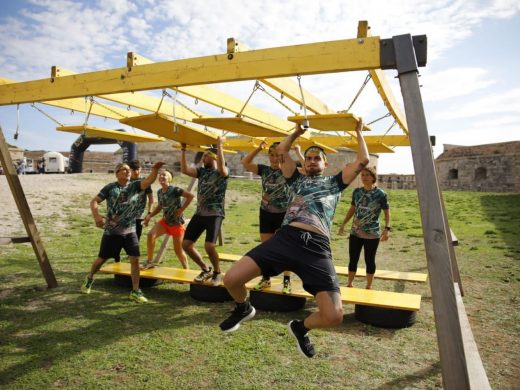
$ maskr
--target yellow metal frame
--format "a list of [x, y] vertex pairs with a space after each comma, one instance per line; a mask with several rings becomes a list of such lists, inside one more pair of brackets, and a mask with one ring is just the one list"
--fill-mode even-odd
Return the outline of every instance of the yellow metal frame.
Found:
[[90, 137], [97, 137], [117, 140], [121, 141], [136, 142], [136, 143], [143, 142], [161, 142], [166, 139], [162, 137], [154, 137], [113, 130], [94, 127], [95, 126], [83, 125], [79, 126], [61, 126], [56, 128], [57, 131], [68, 132], [74, 133], [83, 134]]

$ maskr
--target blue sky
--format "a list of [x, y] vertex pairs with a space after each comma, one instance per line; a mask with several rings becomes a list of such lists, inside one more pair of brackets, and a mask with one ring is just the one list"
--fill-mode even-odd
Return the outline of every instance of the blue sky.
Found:
[[[428, 64], [421, 71], [422, 94], [430, 134], [437, 137], [436, 156], [442, 152], [442, 144], [471, 145], [520, 140], [520, 78], [517, 71], [520, 61], [517, 39], [520, 34], [520, 2], [516, 0], [486, 1], [455, 1], [433, 0], [424, 1], [330, 0], [243, 1], [233, 0], [210, 1], [138, 0], [73, 1], [65, 0], [39, 0], [35, 1], [3, 1], [0, 10], [0, 77], [22, 81], [49, 77], [51, 66], [56, 65], [78, 72], [84, 72], [124, 66], [127, 52], [134, 51], [155, 61], [161, 61], [225, 53], [227, 37], [235, 37], [253, 49], [350, 38], [355, 38], [358, 20], [369, 20], [373, 34], [385, 38], [407, 33], [428, 35]], [[0, 122], [8, 142], [27, 149], [68, 150], [78, 135], [56, 132], [54, 123], [26, 104], [20, 106], [19, 137], [15, 142], [13, 135], [17, 127], [17, 106], [0, 107]], [[302, 77], [303, 86], [336, 110], [346, 109], [366, 76], [366, 71], [340, 74]], [[371, 82], [350, 110], [368, 122], [387, 113]], [[413, 173], [410, 148], [396, 148], [396, 154], [380, 154], [379, 169], [381, 173]], [[84, 115], [43, 106], [44, 110], [61, 122], [68, 125], [83, 124]], [[251, 103], [284, 117], [292, 114], [275, 102], [255, 95]], [[252, 81], [217, 87], [245, 100], [252, 90]], [[122, 127], [117, 121], [91, 118], [89, 124], [112, 129]], [[391, 120], [383, 120], [374, 125], [374, 134], [383, 134], [391, 126]], [[395, 71], [385, 71], [400, 102], [400, 93]], [[115, 150], [115, 146], [97, 146], [95, 150]], [[193, 99], [180, 97], [185, 104], [194, 105]], [[198, 110], [212, 112], [211, 108], [198, 106]], [[388, 134], [399, 134], [398, 129], [394, 128]]]

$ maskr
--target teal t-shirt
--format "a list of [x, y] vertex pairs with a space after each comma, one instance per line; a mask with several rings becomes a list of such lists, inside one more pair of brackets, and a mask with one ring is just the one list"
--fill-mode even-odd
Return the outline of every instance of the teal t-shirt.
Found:
[[[138, 201], [139, 202], [138, 217], [136, 218], [140, 218], [142, 217], [146, 207], [147, 201], [147, 194], [152, 193], [152, 189], [150, 185], [141, 193], [139, 198]], [[143, 180], [141, 179], [143, 178], [140, 178], [136, 179], [131, 179], [131, 181]]]
[[157, 194], [158, 200], [158, 204], [162, 207], [163, 213], [163, 217], [166, 223], [170, 226], [180, 225], [184, 224], [184, 219], [181, 217], [179, 218], [175, 216], [175, 212], [181, 207], [181, 195], [183, 194], [183, 190], [181, 188], [173, 186], [169, 186], [166, 192], [163, 192], [162, 188], [158, 190]]
[[213, 168], [199, 167], [197, 170], [198, 185], [197, 194], [197, 203], [196, 214], [202, 216], [225, 216], [225, 195], [227, 187], [228, 177], [222, 177], [218, 171]]
[[377, 238], [381, 235], [379, 219], [381, 210], [389, 209], [387, 195], [384, 191], [377, 187], [376, 187], [369, 191], [367, 191], [362, 187], [355, 189], [352, 194], [352, 200], [351, 205], [355, 206], [355, 212], [351, 232], [351, 234], [365, 238]]
[[268, 165], [258, 164], [258, 173], [261, 177], [262, 181], [262, 198], [260, 208], [271, 213], [283, 213], [286, 211], [289, 201], [289, 188], [284, 177], [280, 169], [274, 169]]
[[107, 201], [107, 217], [105, 227], [105, 234], [126, 234], [135, 230], [135, 221], [140, 215], [141, 203], [140, 198], [145, 191], [140, 188], [141, 180], [130, 181], [123, 187], [117, 182], [110, 183], [101, 189], [98, 195], [99, 198]]
[[291, 192], [291, 200], [286, 213], [282, 226], [294, 222], [301, 222], [312, 226], [319, 230], [320, 233], [330, 238], [330, 230], [336, 207], [342, 192], [348, 186], [343, 183], [341, 172], [334, 176], [309, 176], [303, 175], [296, 169], [292, 176], [286, 180]]

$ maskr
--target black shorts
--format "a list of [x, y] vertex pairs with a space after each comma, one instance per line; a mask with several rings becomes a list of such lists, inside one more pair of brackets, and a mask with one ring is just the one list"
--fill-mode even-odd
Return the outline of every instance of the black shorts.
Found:
[[273, 213], [260, 209], [259, 218], [260, 233], [275, 233], [280, 227], [284, 219], [285, 213]]
[[326, 236], [291, 226], [285, 225], [277, 231], [273, 237], [249, 251], [246, 255], [252, 258], [260, 268], [264, 276], [275, 276], [284, 271], [290, 271], [299, 276], [303, 283], [303, 288], [313, 296], [322, 291], [330, 291], [339, 292], [339, 281], [332, 260], [329, 240]]
[[136, 233], [132, 232], [124, 235], [109, 235], [103, 234], [99, 252], [97, 256], [103, 259], [115, 258], [119, 258], [120, 251], [124, 248], [127, 255], [139, 257], [140, 255], [140, 251], [139, 244]]
[[206, 235], [205, 242], [217, 243], [216, 242], [223, 220], [223, 216], [206, 216], [194, 215], [189, 222], [184, 235], [184, 240], [195, 242], [206, 229]]

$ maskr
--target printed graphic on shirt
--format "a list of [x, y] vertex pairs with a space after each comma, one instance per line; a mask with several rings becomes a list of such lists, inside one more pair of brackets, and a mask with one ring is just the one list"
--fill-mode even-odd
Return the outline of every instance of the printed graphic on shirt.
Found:
[[173, 186], [169, 186], [166, 192], [161, 189], [159, 189], [157, 193], [158, 201], [159, 205], [162, 207], [164, 220], [168, 225], [173, 226], [181, 224], [184, 224], [184, 218], [176, 216], [176, 212], [181, 206], [181, 196], [183, 192], [181, 188]]
[[306, 176], [301, 174], [296, 170], [291, 178], [287, 180], [291, 193], [291, 200], [289, 205], [282, 226], [294, 222], [301, 222], [312, 226], [318, 229], [320, 233], [330, 238], [330, 230], [336, 207], [342, 191], [348, 186], [343, 184], [341, 172], [334, 176]]
[[227, 183], [228, 177], [222, 177], [216, 169], [212, 168], [199, 167], [197, 170], [198, 185], [197, 194], [197, 205], [196, 214], [203, 216], [225, 216], [224, 206], [225, 208], [225, 194], [227, 187]]
[[269, 166], [258, 164], [258, 173], [262, 179], [262, 198], [260, 207], [264, 210], [273, 213], [282, 213], [286, 211], [289, 201], [289, 188], [283, 175], [280, 169], [274, 169]]
[[387, 194], [382, 190], [377, 187], [367, 192], [364, 188], [360, 187], [355, 189], [352, 194], [352, 200], [351, 204], [355, 206], [355, 212], [351, 232], [351, 234], [365, 238], [371, 238], [366, 236], [366, 234], [374, 238], [378, 238], [381, 235], [379, 219], [381, 210], [388, 209], [389, 207], [387, 199]]
[[135, 230], [135, 221], [141, 214], [140, 210], [141, 206], [140, 201], [140, 197], [144, 191], [140, 189], [141, 180], [129, 182], [126, 186], [122, 186], [116, 182], [110, 183], [103, 188], [98, 195], [103, 200], [107, 200], [107, 217], [105, 227], [105, 233], [122, 234]]
[[[138, 218], [142, 217], [146, 207], [147, 201], [147, 194], [152, 193], [152, 189], [150, 185], [141, 193], [139, 199], [138, 198], [139, 206]], [[131, 181], [143, 180], [141, 179], [143, 178], [139, 178], [135, 179], [131, 179]]]

